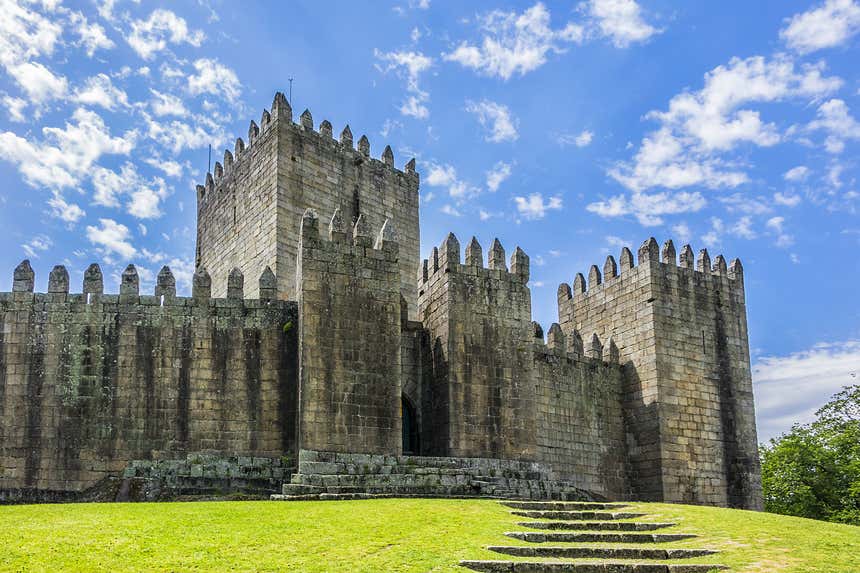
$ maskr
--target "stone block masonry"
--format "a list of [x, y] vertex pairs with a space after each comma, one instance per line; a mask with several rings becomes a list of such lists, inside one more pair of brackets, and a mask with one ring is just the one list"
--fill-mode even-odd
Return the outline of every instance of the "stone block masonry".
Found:
[[136, 269], [130, 265], [123, 274], [120, 295], [103, 294], [101, 272], [95, 264], [85, 272], [84, 294], [69, 294], [68, 274], [62, 266], [52, 271], [47, 294], [33, 293], [33, 274], [26, 261], [16, 270], [14, 292], [0, 294], [0, 490], [84, 491], [106, 477], [120, 474], [130, 460], [182, 459], [188, 452], [207, 451], [236, 455], [279, 457], [295, 449], [297, 306], [291, 301], [242, 299], [242, 273], [233, 272], [231, 298], [210, 299], [208, 274], [201, 269], [195, 276], [193, 297], [177, 297], [169, 269], [162, 269], [155, 295], [139, 295]]
[[321, 236], [316, 212], [307, 210], [302, 218], [297, 283], [302, 320], [300, 326], [300, 392], [299, 441], [303, 449], [327, 449], [331, 451], [399, 454], [402, 450], [401, 419], [401, 304], [399, 265], [399, 249], [391, 221], [386, 221], [377, 233], [372, 233], [362, 215], [348, 230], [339, 210], [332, 216], [326, 238]]

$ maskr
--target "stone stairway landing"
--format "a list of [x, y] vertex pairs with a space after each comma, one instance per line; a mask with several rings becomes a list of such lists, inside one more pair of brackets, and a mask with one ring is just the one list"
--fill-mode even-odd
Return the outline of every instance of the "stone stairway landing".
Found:
[[664, 534], [630, 533], [559, 532], [506, 532], [506, 536], [528, 542], [535, 543], [557, 542], [596, 543], [665, 543], [694, 538], [696, 535], [684, 534]]
[[516, 562], [485, 560], [462, 560], [460, 565], [471, 570], [488, 573], [710, 573], [717, 570], [724, 570], [729, 569], [722, 565], [685, 564], [664, 564], [635, 562], [627, 563], [548, 562], [544, 561], [537, 562], [523, 561]]
[[513, 515], [535, 519], [542, 519], [565, 520], [569, 521], [578, 520], [621, 520], [641, 517], [646, 515], [642, 513], [622, 512], [608, 512], [579, 511], [512, 511]]
[[532, 529], [572, 531], [614, 531], [637, 532], [652, 531], [675, 526], [677, 524], [671, 523], [655, 523], [618, 521], [614, 522], [592, 521], [535, 521], [531, 522], [521, 522], [516, 525]]

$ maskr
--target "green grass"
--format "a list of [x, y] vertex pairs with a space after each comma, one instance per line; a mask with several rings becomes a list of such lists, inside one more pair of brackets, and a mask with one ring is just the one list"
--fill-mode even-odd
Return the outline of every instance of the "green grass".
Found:
[[[387, 500], [332, 502], [215, 502], [151, 504], [85, 504], [0, 507], [0, 571], [248, 571], [357, 572], [406, 571], [463, 572], [455, 564], [461, 559], [505, 559], [482, 548], [487, 545], [526, 544], [503, 536], [503, 532], [520, 529], [506, 508], [489, 500]], [[662, 504], [633, 504], [650, 515], [642, 520], [674, 521], [680, 525], [663, 531], [680, 531], [701, 534], [699, 539], [673, 543], [665, 547], [708, 547], [722, 550], [721, 555], [684, 562], [727, 564], [736, 572], [788, 572], [855, 573], [860, 571], [860, 528], [752, 512]]]

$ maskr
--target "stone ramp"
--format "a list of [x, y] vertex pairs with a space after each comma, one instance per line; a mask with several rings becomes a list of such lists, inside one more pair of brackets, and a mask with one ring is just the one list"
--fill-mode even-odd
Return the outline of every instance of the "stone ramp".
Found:
[[282, 487], [282, 494], [270, 497], [274, 500], [296, 501], [316, 499], [362, 499], [381, 496], [412, 497], [487, 497], [507, 499], [592, 501], [594, 496], [569, 482], [554, 479], [548, 467], [540, 463], [496, 459], [377, 455], [300, 450], [298, 469]]
[[487, 550], [517, 558], [517, 561], [491, 560], [462, 560], [459, 565], [472, 570], [493, 573], [553, 573], [557, 572], [594, 573], [705, 573], [727, 569], [724, 565], [708, 564], [671, 563], [666, 562], [715, 555], [718, 551], [705, 548], [681, 548], [656, 546], [695, 538], [695, 535], [682, 533], [641, 533], [674, 526], [672, 523], [654, 523], [625, 521], [647, 515], [639, 512], [620, 512], [604, 511], [627, 507], [623, 504], [587, 503], [505, 502], [501, 504], [512, 509], [511, 514], [549, 521], [525, 522], [519, 525], [540, 530], [507, 532], [507, 536], [531, 545], [488, 546]]

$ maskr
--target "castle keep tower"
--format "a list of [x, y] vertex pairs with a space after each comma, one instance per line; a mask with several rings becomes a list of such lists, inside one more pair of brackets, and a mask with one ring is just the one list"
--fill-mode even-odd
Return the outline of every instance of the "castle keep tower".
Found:
[[[411, 315], [415, 315], [417, 300], [414, 276], [419, 263], [418, 178], [413, 160], [401, 171], [395, 168], [392, 149], [386, 146], [379, 160], [371, 158], [369, 138], [362, 136], [355, 146], [349, 126], [345, 127], [336, 141], [333, 137], [332, 125], [324, 119], [315, 131], [311, 112], [303, 112], [298, 123], [294, 123], [292, 108], [280, 91], [275, 96], [271, 111], [263, 111], [259, 126], [251, 120], [247, 142], [237, 138], [233, 153], [225, 149], [223, 163], [216, 162], [212, 174], [207, 176], [205, 184], [197, 187], [197, 266], [206, 268], [213, 278], [212, 296], [224, 296], [227, 288], [225, 279], [232, 268], [239, 268], [249, 276], [259, 276], [267, 265], [276, 275], [278, 298], [295, 300], [295, 273], [300, 220], [307, 208], [330, 215], [338, 208], [350, 226], [362, 215], [369, 226], [378, 229], [387, 218], [397, 223], [400, 248], [401, 290]], [[257, 293], [252, 284], [247, 296], [255, 297]]]

